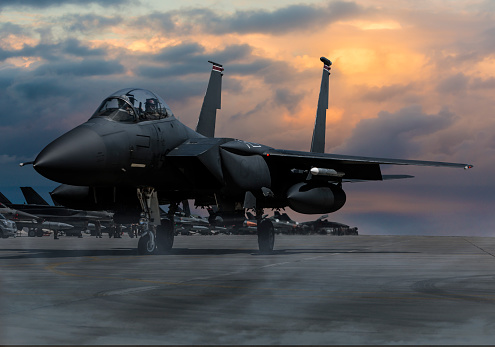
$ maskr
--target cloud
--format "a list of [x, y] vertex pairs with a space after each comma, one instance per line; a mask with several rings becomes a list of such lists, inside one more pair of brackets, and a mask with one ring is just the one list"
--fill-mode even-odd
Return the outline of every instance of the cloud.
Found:
[[458, 74], [448, 77], [439, 82], [437, 86], [437, 91], [441, 93], [452, 94], [457, 94], [463, 92], [468, 88], [469, 78], [462, 73], [458, 73]]
[[471, 88], [475, 90], [480, 89], [495, 89], [495, 77], [491, 77], [487, 79], [475, 78], [473, 79], [471, 84]]
[[[182, 122], [194, 128], [205, 91], [212, 60], [224, 65], [222, 107], [217, 116], [217, 135], [241, 138], [279, 148], [309, 150], [321, 72], [320, 56], [327, 56], [333, 61], [328, 119], [327, 143], [340, 153], [383, 157], [474, 162], [476, 169], [458, 174], [434, 169], [428, 174], [411, 167], [399, 172], [419, 176], [409, 182], [381, 182], [368, 189], [366, 184], [345, 186], [349, 191], [348, 205], [332, 219], [344, 216], [363, 231], [375, 226], [384, 233], [399, 232], [412, 220], [418, 221], [410, 231], [421, 230], [421, 221], [429, 220], [431, 214], [417, 208], [430, 193], [442, 207], [443, 214], [434, 221], [450, 226], [463, 221], [462, 204], [479, 207], [468, 210], [473, 224], [479, 219], [483, 227], [493, 220], [483, 206], [493, 206], [493, 164], [488, 158], [495, 156], [495, 120], [492, 116], [495, 81], [493, 74], [493, 4], [480, 2], [477, 12], [463, 2], [443, 8], [443, 2], [424, 3], [420, 6], [404, 2], [386, 3], [379, 1], [358, 2], [328, 1], [282, 6], [280, 2], [245, 2], [241, 8], [234, 4], [225, 9], [216, 3], [168, 6], [166, 1], [150, 7], [139, 1], [8, 1], [0, 5], [5, 20], [0, 26], [0, 109], [8, 110], [0, 123], [0, 155], [3, 160], [22, 158], [32, 159], [45, 145], [64, 132], [88, 119], [102, 100], [111, 93], [125, 87], [143, 87], [162, 96]], [[41, 184], [39, 175], [26, 168], [18, 176], [29, 183]], [[15, 162], [11, 161], [2, 181], [12, 185]], [[101, 6], [131, 5], [124, 11], [102, 11]], [[392, 200], [405, 207], [388, 213]], [[436, 180], [449, 181], [437, 189], [428, 182]], [[364, 213], [371, 203], [376, 216]], [[450, 207], [457, 212], [457, 217], [447, 214]], [[383, 204], [379, 196], [391, 197]], [[484, 5], [492, 12], [481, 13]], [[14, 5], [22, 6], [23, 15]]]
[[165, 48], [152, 57], [153, 65], [147, 64], [142, 64], [135, 69], [136, 75], [151, 78], [159, 78], [179, 76], [209, 72], [205, 67], [205, 63], [210, 60], [223, 65], [227, 70], [228, 76], [239, 75], [254, 75], [268, 66], [275, 65], [277, 62], [267, 59], [261, 59], [253, 55], [253, 48], [247, 44], [237, 45], [227, 45], [223, 49], [207, 52], [206, 47], [198, 43], [192, 42], [187, 42]]
[[364, 100], [374, 102], [385, 102], [397, 97], [400, 97], [412, 91], [414, 91], [415, 87], [412, 83], [406, 85], [394, 84], [381, 87], [362, 87], [362, 92], [360, 97]]
[[130, 3], [130, 0], [3, 0], [0, 4], [0, 8], [11, 7], [11, 6], [20, 7], [46, 8], [59, 6], [64, 5], [70, 5], [87, 6], [90, 4], [97, 4], [104, 7], [120, 5]]
[[306, 31], [319, 30], [339, 20], [357, 17], [368, 11], [354, 2], [332, 1], [325, 4], [307, 5], [300, 4], [296, 5], [291, 5], [273, 10], [255, 9], [238, 10], [232, 13], [224, 12], [207, 8], [188, 8], [144, 15], [133, 23], [138, 26], [158, 28], [170, 34], [172, 32], [186, 34], [190, 34], [194, 32], [218, 35], [233, 33], [243, 34], [260, 33], [265, 35], [272, 34], [283, 34], [302, 30]]
[[108, 29], [114, 26], [120, 26], [124, 21], [122, 17], [118, 15], [106, 16], [95, 14], [72, 14], [68, 15], [61, 16], [60, 21], [68, 32], [69, 32], [73, 35], [79, 33], [86, 35], [90, 35], [94, 33], [98, 34], [103, 32]]
[[268, 100], [265, 100], [255, 105], [254, 107], [249, 110], [242, 112], [242, 111], [235, 114], [231, 116], [231, 119], [235, 119], [244, 118], [248, 117], [261, 111], [264, 109], [266, 109], [266, 105], [268, 104]]
[[285, 108], [290, 112], [295, 112], [299, 106], [300, 103], [304, 97], [304, 93], [297, 93], [287, 88], [278, 88], [275, 93], [274, 101], [278, 104]]
[[383, 111], [379, 113], [377, 118], [364, 119], [359, 122], [354, 129], [351, 136], [347, 139], [345, 144], [336, 150], [343, 153], [367, 156], [399, 158], [412, 158], [421, 153], [422, 148], [420, 140], [439, 131], [447, 128], [453, 124], [455, 118], [453, 114], [445, 109], [434, 115], [424, 114], [419, 106], [410, 106], [402, 109], [395, 113]]
[[3, 61], [9, 58], [18, 57], [39, 57], [49, 61], [58, 61], [67, 58], [66, 56], [87, 57], [102, 56], [106, 54], [105, 50], [98, 48], [92, 49], [83, 44], [78, 40], [73, 38], [69, 38], [59, 43], [42, 43], [32, 46], [24, 44], [21, 49], [15, 49], [7, 50], [0, 48], [0, 61]]
[[125, 71], [124, 66], [117, 61], [108, 61], [96, 59], [91, 59], [87, 60], [83, 60], [78, 62], [66, 62], [60, 63], [44, 64], [36, 69], [34, 72], [35, 75], [48, 75], [71, 76], [105, 76], [122, 73]]
[[336, 21], [358, 16], [364, 12], [363, 8], [353, 2], [332, 1], [324, 5], [292, 5], [271, 11], [261, 10], [241, 10], [229, 15], [223, 15], [208, 9], [197, 9], [180, 12], [180, 16], [197, 25], [202, 29], [214, 34], [237, 33], [245, 34], [250, 33], [275, 34], [285, 33], [298, 30], [309, 30], [324, 27]]

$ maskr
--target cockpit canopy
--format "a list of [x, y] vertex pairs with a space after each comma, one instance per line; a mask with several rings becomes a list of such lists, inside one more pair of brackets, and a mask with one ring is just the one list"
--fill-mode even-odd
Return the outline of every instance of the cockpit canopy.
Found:
[[173, 116], [172, 112], [162, 98], [147, 90], [135, 88], [126, 88], [118, 91], [106, 98], [91, 117], [104, 117], [121, 122], [137, 122], [151, 120], [155, 120]]

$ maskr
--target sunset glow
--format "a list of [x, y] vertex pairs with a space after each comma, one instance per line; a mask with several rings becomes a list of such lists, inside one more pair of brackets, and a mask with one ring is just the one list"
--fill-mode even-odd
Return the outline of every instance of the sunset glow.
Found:
[[[421, 188], [431, 178], [445, 185], [445, 192], [465, 186], [469, 175], [475, 175], [479, 185], [465, 193], [468, 198], [455, 198], [439, 192], [424, 204], [418, 204], [415, 196], [395, 194], [387, 183], [363, 193], [353, 187], [353, 200], [336, 217], [352, 220], [352, 215], [367, 211], [367, 201], [383, 196], [369, 211], [408, 214], [425, 213], [429, 210], [473, 211], [484, 198], [478, 198], [476, 193], [493, 191], [492, 174], [495, 167], [482, 161], [490, 161], [494, 154], [495, 110], [495, 32], [493, 6], [483, 1], [432, 1], [428, 2], [390, 1], [260, 1], [223, 4], [215, 1], [193, 2], [144, 1], [140, 4], [122, 1], [111, 6], [102, 1], [90, 1], [87, 6], [78, 6], [74, 1], [60, 7], [57, 2], [40, 4], [25, 0], [0, 6], [0, 72], [0, 82], [5, 92], [0, 98], [2, 109], [18, 112], [3, 119], [0, 135], [4, 157], [34, 157], [43, 145], [89, 117], [103, 97], [123, 87], [137, 86], [154, 90], [170, 104], [176, 116], [191, 128], [195, 127], [207, 83], [211, 59], [224, 65], [222, 108], [218, 113], [217, 135], [260, 142], [273, 147], [308, 150], [312, 134], [322, 67], [319, 57], [324, 56], [332, 60], [326, 151], [349, 154], [475, 163], [472, 172], [450, 171], [435, 178], [434, 169], [424, 169], [429, 178], [416, 177], [412, 190]], [[25, 138], [23, 142], [21, 147], [12, 146], [13, 141]], [[43, 132], [23, 132], [27, 128]], [[481, 164], [486, 170], [475, 171]]]

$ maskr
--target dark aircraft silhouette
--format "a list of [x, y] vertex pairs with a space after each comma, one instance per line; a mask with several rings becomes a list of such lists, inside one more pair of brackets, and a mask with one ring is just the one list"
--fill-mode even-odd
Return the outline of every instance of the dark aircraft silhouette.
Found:
[[82, 231], [88, 229], [88, 223], [98, 220], [103, 221], [111, 221], [111, 215], [106, 212], [100, 211], [88, 211], [76, 210], [60, 206], [50, 206], [40, 195], [39, 197], [41, 204], [14, 204], [4, 195], [0, 191], [0, 202], [10, 208], [14, 209], [36, 216], [37, 218], [34, 223], [32, 220], [24, 220], [16, 223], [20, 228], [25, 227], [30, 228], [29, 236], [42, 236], [42, 228], [65, 232], [69, 234], [81, 236]]
[[50, 206], [50, 204], [45, 200], [31, 187], [20, 187], [22, 193], [25, 199], [27, 204], [34, 205], [41, 205]]
[[[73, 228], [73, 226], [69, 224], [65, 223], [45, 221], [41, 217], [28, 213], [19, 210], [13, 209], [7, 206], [0, 202], [0, 214], [4, 215], [8, 219], [14, 221], [19, 231], [25, 227], [29, 229], [28, 234], [30, 236], [43, 236], [43, 229], [48, 229], [56, 231], [63, 231], [68, 230]], [[6, 201], [5, 196], [0, 192], [0, 200]]]
[[[276, 149], [264, 145], [231, 138], [214, 138], [216, 110], [220, 109], [222, 65], [210, 62], [213, 66], [196, 130], [192, 130], [177, 120], [163, 99], [148, 90], [133, 88], [119, 90], [105, 99], [87, 122], [74, 128], [45, 147], [33, 161], [35, 170], [47, 178], [64, 184], [53, 192], [52, 197], [63, 205], [93, 210], [106, 209], [114, 211], [115, 222], [126, 224], [137, 222], [143, 211], [149, 224], [138, 243], [138, 250], [142, 255], [171, 250], [174, 241], [173, 216], [178, 204], [184, 199], [195, 199], [195, 206], [206, 207], [216, 205], [223, 219], [233, 217], [243, 221], [246, 208], [254, 210], [257, 220], [258, 245], [262, 253], [272, 251], [274, 246], [274, 228], [270, 220], [262, 220], [264, 208], [282, 209], [288, 206], [297, 212], [305, 214], [319, 214], [337, 211], [345, 204], [346, 195], [342, 187], [342, 181], [371, 181], [412, 176], [385, 176], [381, 174], [380, 164], [436, 166], [459, 168], [471, 168], [469, 164], [363, 157], [324, 153], [325, 141], [325, 116], [328, 105], [328, 83], [331, 62], [325, 58], [320, 58], [324, 65], [316, 119], [310, 152]], [[170, 204], [168, 219], [160, 220], [159, 205]]]

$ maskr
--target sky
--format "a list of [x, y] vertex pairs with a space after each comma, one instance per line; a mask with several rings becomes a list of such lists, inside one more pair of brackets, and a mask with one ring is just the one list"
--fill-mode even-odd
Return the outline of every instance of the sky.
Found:
[[[381, 168], [384, 174], [414, 174], [414, 179], [392, 181], [344, 184], [348, 202], [341, 210], [331, 215], [329, 219], [358, 227], [361, 234], [475, 235], [490, 236], [495, 234], [495, 216], [492, 212], [495, 200], [495, 116], [495, 3], [491, 1], [459, 0], [399, 1], [318, 1], [266, 0], [262, 1], [46, 0], [1, 0], [0, 6], [0, 190], [15, 203], [25, 202], [18, 186], [32, 186], [49, 200], [48, 192], [59, 185], [38, 175], [31, 166], [19, 167], [20, 162], [33, 160], [43, 147], [65, 132], [87, 120], [105, 97], [122, 88], [139, 87], [152, 90], [163, 98], [182, 122], [194, 129], [208, 81], [212, 60], [224, 65], [222, 108], [217, 114], [216, 136], [238, 138], [278, 148], [309, 151], [322, 71], [321, 55], [333, 61], [327, 117], [326, 152], [343, 154], [467, 163], [475, 165], [472, 170], [402, 166]], [[299, 221], [313, 220], [319, 216], [300, 215], [287, 208], [288, 215]]]

